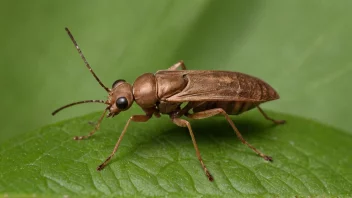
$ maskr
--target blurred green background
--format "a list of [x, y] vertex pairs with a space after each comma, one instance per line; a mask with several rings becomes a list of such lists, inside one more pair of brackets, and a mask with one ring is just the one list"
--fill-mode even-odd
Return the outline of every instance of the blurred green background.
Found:
[[[350, 113], [352, 109], [349, 102], [352, 101], [351, 84], [352, 58], [352, 14], [351, 9], [352, 1], [310, 0], [285, 1], [277, 0], [268, 1], [212, 0], [154, 0], [144, 1], [130, 0], [108, 1], [45, 1], [41, 0], [29, 1], [2, 1], [0, 7], [1, 19], [0, 44], [1, 79], [1, 125], [0, 142], [20, 134], [53, 122], [99, 110], [103, 110], [104, 106], [99, 104], [86, 104], [68, 109], [54, 117], [50, 115], [54, 109], [70, 102], [86, 99], [106, 99], [106, 94], [87, 70], [63, 28], [69, 27], [94, 70], [106, 85], [110, 87], [114, 80], [122, 78], [132, 83], [141, 74], [167, 68], [182, 58], [189, 69], [214, 69], [244, 72], [264, 79], [279, 92], [281, 99], [264, 105], [264, 108], [309, 118], [341, 129], [352, 134]], [[136, 107], [126, 114], [141, 113]]]

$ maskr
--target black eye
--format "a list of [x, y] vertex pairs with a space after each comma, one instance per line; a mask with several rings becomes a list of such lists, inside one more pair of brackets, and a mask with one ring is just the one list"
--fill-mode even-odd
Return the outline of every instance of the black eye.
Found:
[[126, 82], [126, 81], [122, 79], [120, 79], [116, 80], [112, 85], [112, 87], [113, 89], [115, 85], [120, 82]]
[[117, 99], [116, 102], [116, 106], [121, 110], [123, 110], [127, 108], [128, 106], [128, 102], [126, 98], [125, 97], [121, 97]]

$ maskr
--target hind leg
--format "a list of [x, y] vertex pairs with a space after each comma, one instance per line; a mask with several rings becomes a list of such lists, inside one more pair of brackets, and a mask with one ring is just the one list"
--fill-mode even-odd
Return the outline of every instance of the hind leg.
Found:
[[269, 117], [259, 106], [258, 104], [257, 106], [256, 106], [261, 113], [265, 118], [266, 119], [273, 122], [275, 124], [283, 124], [287, 121], [283, 120], [276, 120], [272, 118]]
[[231, 126], [235, 132], [237, 136], [241, 141], [242, 143], [246, 145], [250, 148], [256, 153], [263, 158], [268, 161], [272, 161], [272, 157], [266, 155], [261, 152], [253, 146], [250, 144], [244, 139], [239, 131], [233, 122], [225, 111], [221, 108], [214, 108], [216, 109], [212, 109], [199, 112], [192, 114], [185, 115], [188, 117], [194, 119], [202, 119], [214, 116], [218, 114], [222, 114], [226, 119]]

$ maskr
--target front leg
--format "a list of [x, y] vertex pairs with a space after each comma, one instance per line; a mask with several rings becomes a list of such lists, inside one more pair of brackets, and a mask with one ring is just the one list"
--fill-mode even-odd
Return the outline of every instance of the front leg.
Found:
[[113, 157], [117, 150], [124, 136], [131, 121], [138, 122], [146, 122], [153, 116], [151, 115], [134, 115], [130, 117], [125, 126], [113, 150], [113, 151], [107, 159], [100, 165], [97, 168], [98, 171], [102, 170], [111, 159]]
[[93, 135], [99, 128], [102, 121], [108, 109], [105, 109], [103, 113], [96, 124], [95, 125], [94, 129], [87, 135], [83, 136], [76, 136], [72, 139], [77, 140], [81, 140], [86, 139]]
[[178, 62], [169, 68], [167, 69], [170, 70], [176, 70], [180, 67], [183, 69], [181, 70], [186, 70], [186, 67], [183, 61], [184, 60], [182, 60]]

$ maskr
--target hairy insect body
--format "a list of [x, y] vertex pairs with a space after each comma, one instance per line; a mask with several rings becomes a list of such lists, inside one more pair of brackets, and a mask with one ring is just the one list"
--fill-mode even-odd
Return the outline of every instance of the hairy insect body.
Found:
[[[96, 80], [108, 92], [108, 98], [106, 101], [102, 100], [87, 100], [75, 102], [61, 107], [56, 110], [52, 113], [54, 115], [63, 109], [79, 104], [88, 103], [103, 103], [107, 106], [98, 121], [94, 129], [87, 136], [77, 136], [73, 139], [78, 140], [85, 139], [93, 135], [99, 128], [100, 124], [107, 113], [107, 117], [114, 117], [123, 111], [127, 111], [135, 101], [144, 111], [145, 115], [132, 115], [128, 120], [111, 154], [102, 164], [97, 167], [97, 170], [102, 170], [112, 158], [116, 152], [126, 132], [130, 122], [146, 122], [154, 116], [160, 117], [160, 114], [167, 114], [173, 123], [181, 127], [187, 127], [198, 159], [208, 179], [212, 182], [213, 178], [206, 167], [202, 159], [193, 131], [189, 122], [181, 118], [183, 116], [193, 119], [202, 119], [218, 115], [223, 115], [233, 129], [238, 138], [251, 149], [265, 160], [272, 161], [271, 157], [264, 154], [246, 141], [228, 115], [237, 115], [247, 111], [256, 107], [263, 115], [266, 119], [278, 124], [283, 124], [285, 120], [275, 120], [266, 115], [263, 110], [259, 107], [259, 104], [280, 98], [273, 88], [265, 82], [259, 79], [239, 72], [221, 71], [197, 70], [187, 70], [182, 60], [175, 64], [168, 69], [159, 71], [154, 74], [150, 73], [143, 74], [137, 78], [133, 85], [121, 79], [117, 80], [112, 84], [112, 88], [108, 88], [101, 82], [88, 63], [75, 40], [69, 30], [66, 28], [67, 32], [87, 67]], [[181, 105], [186, 102], [185, 106]]]

